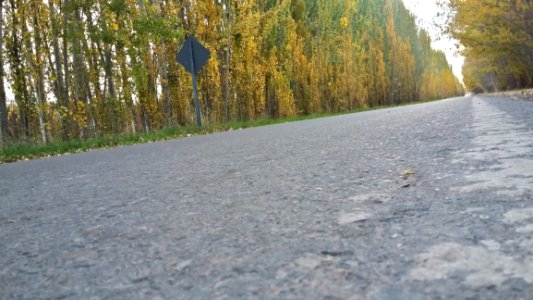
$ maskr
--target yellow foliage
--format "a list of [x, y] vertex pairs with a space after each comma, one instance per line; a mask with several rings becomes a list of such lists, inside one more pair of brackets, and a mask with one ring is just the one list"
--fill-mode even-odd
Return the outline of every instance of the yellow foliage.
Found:
[[347, 28], [349, 23], [348, 20], [348, 18], [346, 17], [341, 17], [340, 21], [339, 22], [340, 27], [343, 28]]
[[[190, 125], [195, 118], [191, 76], [174, 60], [185, 36], [192, 34], [211, 51], [211, 57], [197, 77], [202, 118], [212, 125], [229, 120], [245, 120], [269, 117], [283, 117], [320, 112], [337, 112], [362, 107], [400, 103], [454, 95], [460, 90], [443, 54], [431, 49], [428, 34], [416, 27], [416, 22], [400, 0], [364, 1], [317, 0], [241, 1], [140, 1], [130, 0], [114, 2], [88, 1], [76, 13], [68, 12], [69, 34], [62, 35], [65, 9], [58, 1], [50, 0], [48, 8], [38, 1], [29, 1], [28, 5], [40, 5], [35, 19], [22, 9], [10, 8], [14, 12], [3, 20], [6, 31], [4, 47], [10, 75], [7, 79], [14, 93], [16, 105], [22, 113], [11, 118], [27, 117], [30, 123], [38, 122], [33, 83], [44, 77], [46, 93], [54, 95], [49, 113], [57, 120], [53, 135], [66, 137], [85, 134], [118, 133], [157, 129], [173, 124]], [[495, 75], [492, 82], [501, 85], [505, 76], [511, 74], [513, 79], [532, 78], [531, 55], [517, 55], [515, 46], [504, 58], [495, 54], [481, 56], [488, 44], [475, 44], [484, 39], [509, 45], [521, 44], [527, 51], [531, 49], [531, 23], [523, 18], [525, 30], [516, 21], [504, 26], [493, 26], [512, 16], [525, 16], [532, 10], [528, 0], [512, 1], [513, 7], [502, 12], [503, 5], [510, 5], [511, 1], [480, 0], [478, 5], [472, 0], [450, 0], [459, 13], [452, 31], [459, 38], [469, 38], [473, 41], [465, 51], [470, 63], [465, 80], [469, 86], [485, 85], [488, 77], [473, 75], [479, 73]], [[39, 52], [33, 34], [40, 31], [41, 45]], [[62, 57], [62, 45], [67, 45], [69, 58]], [[480, 20], [485, 23], [471, 25], [468, 20]], [[25, 18], [23, 22], [15, 22], [15, 18]], [[24, 124], [17, 119], [13, 124]]]
[[72, 108], [69, 112], [69, 117], [79, 125], [80, 127], [85, 128], [87, 127], [87, 123], [86, 106], [84, 102], [82, 101], [74, 101], [72, 104]]
[[463, 54], [467, 60], [463, 72], [468, 89], [481, 89], [487, 91], [492, 91], [500, 89], [509, 89], [533, 86], [533, 31], [530, 30], [533, 26], [533, 2], [526, 0], [507, 1], [491, 0], [451, 0], [448, 5], [454, 13], [449, 29], [453, 37], [459, 40], [464, 47]]

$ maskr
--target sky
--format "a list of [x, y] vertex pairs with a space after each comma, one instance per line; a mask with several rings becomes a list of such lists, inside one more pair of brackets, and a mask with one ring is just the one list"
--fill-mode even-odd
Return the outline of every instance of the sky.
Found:
[[464, 58], [456, 53], [456, 44], [450, 37], [442, 35], [438, 26], [442, 24], [442, 18], [439, 20], [438, 14], [444, 12], [442, 8], [437, 4], [437, 0], [403, 0], [405, 5], [417, 18], [419, 25], [428, 31], [433, 40], [432, 44], [433, 48], [444, 51], [448, 61], [452, 66], [455, 75], [462, 81], [463, 78], [462, 73], [462, 66], [464, 62]]

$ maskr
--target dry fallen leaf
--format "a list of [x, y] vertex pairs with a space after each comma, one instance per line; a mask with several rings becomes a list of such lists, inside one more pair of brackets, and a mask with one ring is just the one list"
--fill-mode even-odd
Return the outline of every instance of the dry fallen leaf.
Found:
[[401, 176], [407, 177], [412, 175], [416, 174], [414, 170], [410, 169], [405, 169], [407, 170], [403, 170], [401, 173]]

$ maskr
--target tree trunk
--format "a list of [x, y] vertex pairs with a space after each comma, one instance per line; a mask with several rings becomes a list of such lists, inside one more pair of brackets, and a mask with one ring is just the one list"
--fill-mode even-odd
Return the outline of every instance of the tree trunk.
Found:
[[104, 66], [105, 78], [109, 96], [108, 97], [107, 104], [109, 111], [109, 120], [108, 120], [111, 125], [112, 130], [114, 134], [117, 134], [117, 116], [114, 116], [115, 107], [117, 99], [116, 94], [115, 86], [113, 78], [112, 60], [111, 45], [107, 44], [106, 43], [104, 53]]
[[[47, 105], [46, 101], [43, 65], [44, 63], [42, 58], [41, 47], [41, 36], [40, 29], [36, 13], [33, 15], [34, 35], [35, 58], [36, 76], [36, 94], [39, 104], [39, 121], [41, 137], [43, 143], [45, 144], [48, 142], [46, 130], [45, 125], [47, 123], [45, 114]], [[34, 11], [38, 11], [38, 8], [34, 6]]]
[[229, 109], [230, 87], [230, 64], [232, 47], [231, 46], [231, 23], [232, 21], [231, 0], [228, 0], [227, 9], [227, 48], [224, 53], [225, 57], [225, 70], [223, 78], [223, 83], [224, 95], [223, 93], [224, 101], [224, 110], [225, 122], [229, 122]]
[[[77, 31], [72, 30], [69, 36], [71, 44], [72, 50], [74, 85], [74, 96], [76, 103], [76, 109], [79, 109], [78, 101], [84, 104], [84, 112], [85, 114], [88, 101], [86, 86], [86, 73], [83, 59], [82, 50], [80, 39], [84, 38], [81, 18], [79, 10], [76, 6], [72, 12], [67, 12], [66, 14], [72, 13], [73, 19], [73, 23], [70, 27], [71, 29], [76, 28]], [[82, 138], [86, 136], [85, 131], [85, 124], [80, 124], [78, 121], [79, 137]]]
[[[68, 97], [66, 93], [66, 89], [65, 84], [66, 80], [64, 76], [62, 63], [63, 63], [61, 51], [59, 44], [58, 36], [60, 35], [59, 27], [57, 21], [57, 15], [54, 8], [52, 1], [48, 1], [49, 8], [49, 12], [51, 23], [51, 42], [53, 50], [53, 54], [55, 58], [55, 69], [54, 71], [56, 80], [54, 85], [55, 87], [54, 91], [59, 105], [67, 107]], [[54, 66], [51, 63], [50, 65], [53, 69]]]
[[[98, 136], [98, 129], [96, 119], [97, 116], [96, 107], [98, 99], [102, 99], [99, 78], [99, 73], [97, 57], [94, 52], [93, 41], [84, 38], [82, 41], [82, 51], [86, 54], [85, 57], [88, 66], [87, 75], [85, 82], [85, 88], [87, 92], [87, 96], [88, 102], [86, 107], [87, 121], [87, 125], [90, 130], [90, 134], [95, 137]], [[86, 8], [83, 11], [86, 17], [86, 22], [88, 25], [88, 33], [90, 37], [96, 30], [92, 20], [92, 12]], [[91, 91], [91, 83], [93, 87], [93, 91]], [[92, 45], [88, 45], [90, 41]]]
[[[4, 82], [4, 71], [3, 48], [3, 25], [0, 21], [0, 147], [3, 141], [7, 136], [7, 129], [8, 124], [7, 113], [6, 96]], [[0, 20], [3, 20], [3, 1], [5, 0], [0, 0]]]
[[101, 127], [100, 124], [101, 120], [99, 118], [99, 106], [104, 98], [105, 91], [103, 91], [101, 86], [100, 79], [100, 70], [98, 46], [97, 46], [95, 41], [91, 41], [90, 47], [88, 43], [86, 46], [88, 50], [91, 54], [89, 61], [89, 67], [91, 71], [90, 80], [92, 83], [94, 91], [94, 97], [95, 98], [91, 97], [91, 109], [90, 107], [91, 118], [90, 122], [95, 135], [96, 136], [100, 134]]
[[129, 70], [126, 64], [126, 55], [123, 43], [119, 41], [117, 45], [117, 60], [119, 67], [121, 75], [122, 92], [124, 99], [126, 105], [128, 110], [129, 116], [130, 129], [132, 133], [136, 133], [135, 118], [135, 113], [133, 101], [132, 96], [132, 90], [131, 85], [129, 79], [130, 77]]
[[161, 81], [161, 87], [163, 99], [163, 106], [164, 122], [166, 127], [171, 126], [172, 122], [171, 106], [170, 99], [170, 94], [168, 74], [168, 64], [166, 58], [166, 46], [164, 41], [161, 41], [159, 47], [157, 55], [158, 61], [158, 66], [159, 74]]
[[[70, 76], [68, 48], [67, 38], [69, 33], [68, 31], [69, 25], [69, 20], [67, 10], [67, 0], [64, 0], [62, 9], [63, 17], [63, 41], [62, 45], [63, 49], [63, 57], [64, 79], [65, 77], [64, 88], [63, 103], [60, 104], [65, 110], [69, 111], [70, 93], [69, 82]], [[70, 137], [70, 118], [68, 115], [62, 118], [62, 136], [63, 140], [68, 140]]]
[[[163, 99], [163, 123], [165, 127], [169, 127], [172, 123], [172, 117], [171, 106], [170, 93], [168, 73], [168, 63], [166, 55], [167, 51], [166, 48], [167, 48], [165, 39], [162, 37], [157, 46], [155, 46], [155, 53], [158, 63], [157, 67], [159, 75], [161, 82], [161, 90]], [[157, 0], [153, 3], [159, 5], [160, 9], [160, 17], [165, 18], [167, 14], [167, 8], [165, 2]]]
[[28, 102], [29, 104], [29, 97], [27, 89], [26, 79], [24, 69], [24, 64], [22, 60], [22, 41], [19, 39], [20, 35], [18, 31], [20, 27], [24, 24], [24, 20], [20, 20], [19, 17], [24, 16], [21, 13], [20, 3], [13, 0], [11, 0], [10, 3], [13, 12], [12, 23], [12, 30], [10, 54], [12, 63], [11, 70], [14, 76], [13, 83], [13, 90], [18, 108], [19, 116], [19, 134], [21, 133], [25, 137], [30, 135], [29, 126], [29, 116], [30, 112]]

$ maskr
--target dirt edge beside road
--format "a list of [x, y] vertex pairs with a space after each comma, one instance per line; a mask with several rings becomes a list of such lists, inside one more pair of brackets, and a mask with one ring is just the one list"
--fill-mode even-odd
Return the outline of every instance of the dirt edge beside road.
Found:
[[532, 101], [533, 103], [533, 89], [525, 89], [523, 90], [516, 90], [500, 92], [491, 93], [483, 94], [482, 95], [495, 97], [502, 96], [508, 97], [515, 100]]

